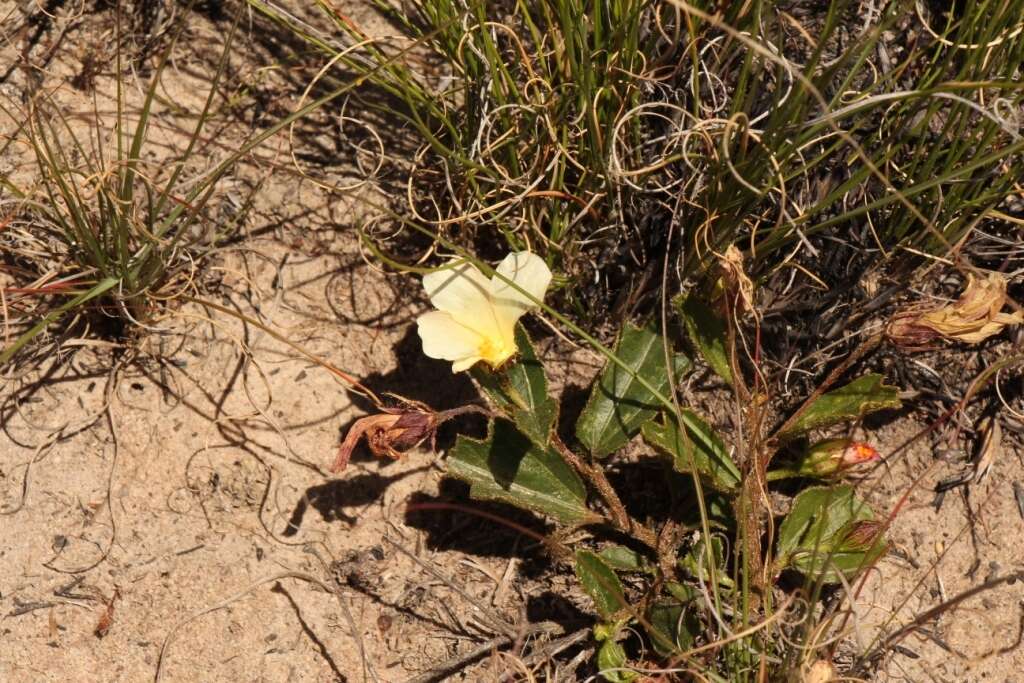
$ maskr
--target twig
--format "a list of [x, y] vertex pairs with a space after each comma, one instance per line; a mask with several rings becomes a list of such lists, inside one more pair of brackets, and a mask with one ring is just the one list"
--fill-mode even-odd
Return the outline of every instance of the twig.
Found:
[[305, 635], [312, 641], [319, 653], [322, 659], [326, 661], [328, 665], [338, 680], [345, 680], [345, 676], [337, 665], [323, 641], [310, 626], [302, 615], [301, 609], [299, 605], [289, 592], [279, 583], [275, 583], [270, 590], [284, 595], [294, 612]]
[[[529, 627], [525, 632], [517, 636], [507, 634], [495, 637], [464, 654], [458, 655], [427, 671], [411, 679], [406, 680], [405, 683], [433, 683], [446, 680], [448, 676], [498, 648], [507, 646], [524, 636], [538, 633], [559, 634], [563, 632], [562, 627], [552, 622], [545, 622]], [[584, 630], [579, 632], [586, 636], [590, 631]]]
[[970, 598], [1004, 584], [1012, 584], [1018, 581], [1024, 580], [1024, 571], [990, 580], [967, 590], [923, 612], [884, 640], [879, 649], [886, 649], [897, 643], [922, 625]]
[[[589, 638], [591, 633], [590, 628], [584, 628], [546, 643], [541, 647], [535, 650], [522, 659], [523, 664], [529, 666], [534, 665], [544, 660], [552, 658], [559, 653], [580, 642]], [[499, 679], [499, 683], [505, 683], [513, 679], [514, 673], [506, 673]]]
[[395, 541], [384, 535], [384, 540], [397, 550], [462, 597], [465, 601], [482, 615], [492, 628], [510, 637], [514, 637], [517, 633], [515, 626], [504, 620], [500, 616], [481, 606], [479, 599], [472, 596], [467, 593], [453, 581], [439, 572]]
[[[161, 646], [154, 675], [154, 683], [160, 682], [168, 649], [178, 631], [190, 623], [212, 612], [226, 608], [264, 585], [277, 582], [283, 579], [291, 578], [303, 581], [319, 586], [326, 592], [334, 595], [345, 608], [347, 614], [347, 607], [339, 593], [314, 576], [301, 572], [290, 571], [277, 574], [258, 581], [236, 594], [217, 604], [199, 611], [179, 622], [170, 629]], [[358, 633], [354, 632], [353, 636], [359, 643]]]
[[113, 414], [113, 398], [116, 394], [119, 377], [124, 367], [130, 363], [134, 356], [128, 355], [118, 360], [109, 372], [104, 394], [105, 407], [104, 412], [107, 420], [111, 445], [111, 461], [107, 476], [105, 500], [105, 504], [110, 517], [110, 523], [111, 535], [109, 543], [98, 558], [90, 564], [72, 569], [64, 569], [54, 565], [62, 551], [58, 551], [55, 556], [42, 565], [53, 571], [65, 574], [79, 574], [87, 572], [98, 566], [108, 558], [117, 541], [117, 523], [113, 503], [113, 486], [120, 454], [120, 440], [116, 421]]
[[56, 603], [48, 602], [23, 602], [16, 597], [14, 599], [15, 608], [6, 616], [11, 617], [20, 616], [37, 610], [52, 607]]

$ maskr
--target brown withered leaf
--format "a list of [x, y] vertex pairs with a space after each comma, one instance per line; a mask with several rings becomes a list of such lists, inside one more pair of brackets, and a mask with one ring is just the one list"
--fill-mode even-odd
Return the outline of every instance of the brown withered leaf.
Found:
[[938, 308], [928, 309], [917, 306], [897, 312], [887, 330], [888, 337], [897, 344], [907, 348], [926, 348], [929, 343], [939, 337], [949, 340], [971, 344], [980, 342], [1001, 332], [1005, 326], [1024, 323], [1024, 313], [1017, 311], [1010, 313], [1001, 312], [1007, 301], [1006, 290], [1007, 282], [1001, 274], [991, 271], [984, 279], [967, 274], [967, 287], [956, 302]]

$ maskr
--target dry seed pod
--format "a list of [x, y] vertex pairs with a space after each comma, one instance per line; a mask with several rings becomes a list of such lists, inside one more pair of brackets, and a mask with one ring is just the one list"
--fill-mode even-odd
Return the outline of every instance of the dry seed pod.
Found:
[[828, 683], [837, 679], [838, 675], [836, 670], [833, 664], [826, 660], [817, 660], [809, 665], [805, 665], [801, 677], [801, 683]]

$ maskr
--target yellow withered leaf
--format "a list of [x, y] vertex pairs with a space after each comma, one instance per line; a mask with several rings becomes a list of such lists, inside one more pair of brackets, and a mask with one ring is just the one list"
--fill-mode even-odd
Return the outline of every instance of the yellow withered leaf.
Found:
[[1002, 437], [1000, 424], [995, 417], [990, 416], [985, 419], [980, 428], [983, 437], [975, 459], [975, 466], [974, 481], [979, 482], [983, 480], [1002, 453]]

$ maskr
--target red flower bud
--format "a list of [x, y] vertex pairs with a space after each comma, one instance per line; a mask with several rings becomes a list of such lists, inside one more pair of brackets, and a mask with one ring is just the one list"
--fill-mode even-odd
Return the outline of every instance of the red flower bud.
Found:
[[838, 547], [844, 550], [853, 551], [865, 551], [873, 547], [881, 537], [884, 530], [883, 522], [872, 520], [860, 520], [850, 524], [845, 530]]
[[816, 477], [828, 477], [840, 474], [865, 463], [876, 461], [880, 458], [880, 454], [869, 444], [848, 439], [832, 439], [819, 442], [810, 447], [800, 462], [797, 468], [800, 474]]

